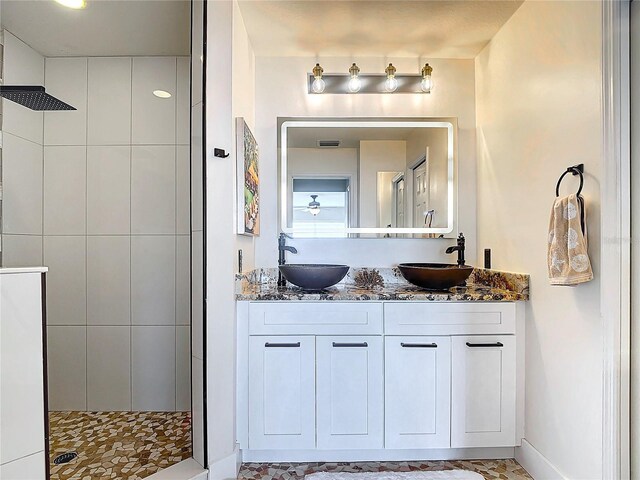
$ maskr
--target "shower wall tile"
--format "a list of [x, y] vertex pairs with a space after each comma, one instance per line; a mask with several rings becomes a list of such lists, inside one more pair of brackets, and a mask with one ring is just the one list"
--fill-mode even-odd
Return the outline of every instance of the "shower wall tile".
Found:
[[49, 405], [49, 411], [85, 410], [87, 406], [86, 401], [86, 326], [48, 326], [47, 331]]
[[176, 151], [176, 234], [190, 234], [190, 210], [191, 206], [190, 201], [190, 150], [189, 146], [177, 146]]
[[87, 121], [87, 58], [45, 58], [45, 86], [48, 93], [76, 108], [76, 111], [44, 112], [44, 145], [86, 145]]
[[132, 331], [132, 410], [137, 411], [170, 411], [175, 410], [176, 404], [175, 394], [176, 390], [175, 360], [176, 346], [176, 329], [172, 326], [133, 326]]
[[43, 166], [43, 150], [42, 146], [5, 132], [3, 134], [3, 165], [2, 171], [3, 187], [2, 210], [3, 233], [12, 234], [42, 234]]
[[188, 326], [180, 326], [176, 328], [176, 411], [189, 411], [191, 408], [191, 371], [190, 364], [191, 360], [190, 345], [190, 330]]
[[175, 263], [176, 241], [175, 236], [157, 236], [137, 236], [131, 237], [131, 300], [132, 325], [175, 325]]
[[174, 234], [176, 230], [176, 148], [172, 146], [133, 146], [132, 150], [131, 167], [131, 229], [133, 234]]
[[[73, 111], [40, 113], [6, 101], [0, 103], [0, 119], [4, 122], [3, 203], [3, 262], [4, 266], [45, 265], [49, 267], [47, 296], [50, 388], [50, 410], [191, 410], [191, 306], [194, 301], [200, 317], [194, 336], [200, 339], [196, 347], [202, 377], [202, 294], [191, 299], [191, 205], [190, 61], [189, 57], [89, 58], [44, 58], [8, 33], [6, 82], [45, 85], [48, 92], [77, 108]], [[196, 131], [197, 174], [201, 175], [202, 131]], [[153, 95], [155, 89], [170, 91], [172, 98], [161, 99]], [[195, 228], [202, 230], [202, 210], [200, 201]], [[202, 111], [201, 104], [193, 115], [199, 128]], [[202, 198], [202, 184], [197, 183], [196, 198]], [[198, 264], [196, 276], [201, 283], [202, 265]], [[196, 244], [203, 242], [201, 230]]]
[[88, 236], [87, 241], [87, 325], [130, 325], [131, 321], [130, 316], [130, 238], [126, 236]]
[[49, 269], [47, 283], [47, 305], [48, 325], [86, 325], [86, 236], [44, 236], [44, 263]]
[[97, 58], [88, 58], [88, 112], [87, 139], [89, 145], [127, 145], [131, 143], [131, 75], [132, 59], [124, 57], [106, 58], [107, 57]]
[[7, 234], [2, 236], [2, 263], [4, 267], [18, 267], [43, 266], [43, 238], [39, 235], [11, 235]]
[[191, 85], [190, 72], [190, 57], [178, 57], [177, 60], [176, 117], [176, 143], [179, 145], [190, 145], [190, 92]]
[[[132, 99], [132, 144], [176, 144], [176, 57], [134, 57], [133, 62]], [[161, 90], [171, 93], [171, 98], [159, 98], [152, 93], [157, 90]]]
[[131, 206], [130, 185], [130, 147], [116, 146], [105, 147], [91, 146], [87, 148], [87, 211], [88, 215], [87, 230], [88, 235], [107, 235], [130, 234], [130, 210]]
[[86, 146], [50, 146], [44, 148], [44, 235], [84, 235], [86, 230]]
[[191, 281], [190, 278], [191, 274], [190, 265], [191, 260], [190, 255], [190, 237], [187, 235], [176, 236], [176, 325], [190, 325]]
[[[10, 33], [5, 30], [4, 51], [4, 85], [44, 85], [44, 57]], [[3, 100], [3, 131], [39, 144], [43, 144], [43, 113], [31, 110], [8, 100]]]
[[87, 331], [87, 410], [92, 411], [131, 411], [131, 331], [130, 327], [114, 326], [88, 326]]

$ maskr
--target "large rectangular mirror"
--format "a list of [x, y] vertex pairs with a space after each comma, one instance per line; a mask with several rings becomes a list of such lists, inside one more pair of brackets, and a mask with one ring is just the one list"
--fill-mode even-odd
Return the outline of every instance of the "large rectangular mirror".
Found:
[[280, 226], [283, 231], [296, 237], [318, 238], [335, 237], [387, 237], [428, 238], [455, 237], [456, 183], [455, 179], [457, 119], [446, 118], [378, 119], [279, 119], [280, 185]]

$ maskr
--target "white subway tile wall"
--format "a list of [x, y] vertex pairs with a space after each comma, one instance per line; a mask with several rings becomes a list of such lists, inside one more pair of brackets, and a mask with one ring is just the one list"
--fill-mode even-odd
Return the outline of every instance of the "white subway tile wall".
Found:
[[[45, 89], [78, 109], [72, 112], [34, 112], [3, 100], [4, 124], [3, 167], [3, 266], [48, 265], [49, 410], [187, 410], [191, 409], [189, 328], [190, 320], [190, 179], [189, 175], [190, 61], [188, 57], [45, 58], [8, 32], [5, 37], [5, 82], [45, 85]], [[152, 94], [154, 90], [166, 90], [173, 96], [164, 100]]]

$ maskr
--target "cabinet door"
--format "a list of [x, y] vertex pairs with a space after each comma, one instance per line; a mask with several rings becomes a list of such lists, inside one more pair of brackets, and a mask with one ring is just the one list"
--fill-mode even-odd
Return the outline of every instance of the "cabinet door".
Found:
[[455, 448], [466, 447], [495, 447], [515, 445], [516, 416], [516, 346], [515, 336], [474, 336], [452, 337], [452, 401], [451, 446]]
[[385, 340], [385, 448], [404, 449], [450, 448], [450, 390], [451, 368], [451, 342], [449, 337], [395, 337], [387, 336]]
[[383, 447], [383, 354], [381, 337], [367, 336], [350, 337], [344, 336], [316, 337], [317, 353], [317, 443], [319, 449], [375, 449]]
[[249, 340], [249, 449], [315, 449], [315, 337], [293, 336], [264, 337], [252, 336]]

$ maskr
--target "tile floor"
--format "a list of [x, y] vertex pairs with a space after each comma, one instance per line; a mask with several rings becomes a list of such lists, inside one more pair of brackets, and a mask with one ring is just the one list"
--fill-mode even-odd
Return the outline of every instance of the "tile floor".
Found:
[[305, 475], [322, 471], [351, 472], [405, 471], [419, 471], [460, 469], [473, 471], [482, 474], [486, 480], [498, 479], [503, 480], [528, 480], [532, 479], [522, 467], [513, 459], [500, 460], [445, 461], [397, 462], [391, 462], [379, 463], [375, 462], [355, 463], [287, 463], [277, 464], [251, 463], [243, 464], [237, 480], [302, 480]]
[[[82, 480], [123, 479], [136, 480], [144, 478], [162, 469], [191, 457], [191, 433], [190, 414], [185, 412], [50, 412], [50, 448], [51, 480]], [[64, 452], [76, 452], [79, 456], [67, 464], [53, 465], [53, 459]]]

